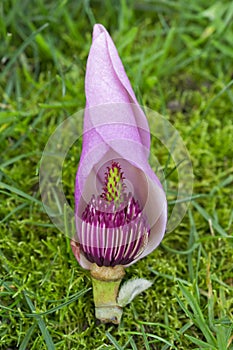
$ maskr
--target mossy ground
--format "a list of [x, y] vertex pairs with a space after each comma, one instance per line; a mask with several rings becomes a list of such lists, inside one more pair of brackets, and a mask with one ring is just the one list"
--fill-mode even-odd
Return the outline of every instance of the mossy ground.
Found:
[[[233, 283], [232, 260], [233, 247], [232, 238], [232, 133], [233, 92], [232, 69], [233, 5], [231, 1], [171, 1], [30, 1], [5, 0], [0, 4], [1, 18], [0, 128], [1, 163], [0, 169], [1, 215], [0, 250], [1, 270], [0, 349], [7, 349], [162, 349], [233, 349], [232, 340]], [[193, 197], [187, 213], [181, 224], [166, 236], [160, 247], [146, 258], [127, 269], [127, 278], [143, 277], [154, 281], [153, 287], [135, 299], [124, 311], [123, 321], [119, 327], [100, 324], [95, 320], [90, 277], [77, 263], [71, 251], [68, 239], [53, 226], [42, 206], [38, 185], [38, 171], [43, 150], [50, 135], [61, 122], [85, 106], [84, 83], [85, 65], [91, 41], [92, 26], [96, 22], [104, 24], [113, 37], [133, 87], [140, 102], [165, 116], [179, 132], [189, 151], [195, 175]], [[63, 171], [66, 196], [73, 205], [74, 180], [82, 145], [77, 142], [67, 156]], [[175, 181], [176, 176], [162, 146], [153, 140], [152, 149], [162, 165], [168, 164], [166, 171], [171, 173], [170, 182]]]

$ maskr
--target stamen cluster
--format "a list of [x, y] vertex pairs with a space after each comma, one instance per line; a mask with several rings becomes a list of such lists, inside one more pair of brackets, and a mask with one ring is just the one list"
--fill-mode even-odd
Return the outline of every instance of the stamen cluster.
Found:
[[82, 214], [82, 227], [79, 236], [80, 247], [88, 260], [100, 266], [106, 266], [125, 265], [130, 263], [138, 257], [144, 251], [150, 232], [150, 228], [144, 213], [143, 213], [139, 203], [131, 193], [126, 193], [123, 174], [119, 163], [112, 163], [112, 166], [107, 168], [108, 170], [105, 177], [105, 185], [103, 194], [98, 196], [93, 195]]

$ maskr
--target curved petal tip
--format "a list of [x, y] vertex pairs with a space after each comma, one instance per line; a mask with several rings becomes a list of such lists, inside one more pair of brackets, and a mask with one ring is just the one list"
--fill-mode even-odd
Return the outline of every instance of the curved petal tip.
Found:
[[93, 40], [95, 40], [99, 35], [105, 31], [105, 27], [104, 29], [103, 25], [99, 24], [95, 24], [93, 28]]

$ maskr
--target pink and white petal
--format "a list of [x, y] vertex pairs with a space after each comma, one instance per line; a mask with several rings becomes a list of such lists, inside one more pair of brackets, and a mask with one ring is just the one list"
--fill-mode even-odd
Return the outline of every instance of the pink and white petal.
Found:
[[76, 259], [83, 268], [86, 269], [90, 270], [91, 268], [92, 263], [87, 260], [80, 249], [79, 243], [78, 243], [73, 240], [71, 240], [71, 247], [74, 255]]

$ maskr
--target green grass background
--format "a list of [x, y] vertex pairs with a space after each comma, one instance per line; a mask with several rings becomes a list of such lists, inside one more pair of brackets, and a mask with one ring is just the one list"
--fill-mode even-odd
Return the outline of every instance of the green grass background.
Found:
[[[233, 283], [232, 260], [233, 247], [232, 238], [232, 166], [233, 46], [233, 4], [231, 0], [207, 1], [163, 0], [153, 1], [56, 1], [2, 0], [0, 6], [0, 158], [1, 225], [0, 234], [0, 349], [163, 349], [213, 349], [220, 350], [233, 349], [232, 340]], [[49, 136], [61, 122], [85, 105], [84, 85], [85, 65], [91, 41], [92, 27], [95, 22], [104, 24], [113, 38], [140, 103], [164, 115], [180, 133], [189, 151], [195, 175], [193, 197], [187, 213], [180, 226], [167, 235], [160, 247], [146, 258], [127, 269], [127, 278], [142, 277], [155, 281], [152, 287], [136, 298], [124, 311], [124, 317], [119, 327], [100, 324], [95, 320], [90, 277], [78, 264], [72, 254], [68, 239], [55, 228], [42, 207], [38, 183], [38, 172], [42, 153]], [[74, 180], [82, 145], [78, 141], [67, 156], [63, 171], [66, 196], [73, 204]], [[152, 150], [158, 158], [173, 185], [176, 175], [163, 146], [152, 142]], [[173, 208], [169, 198], [169, 211]]]

